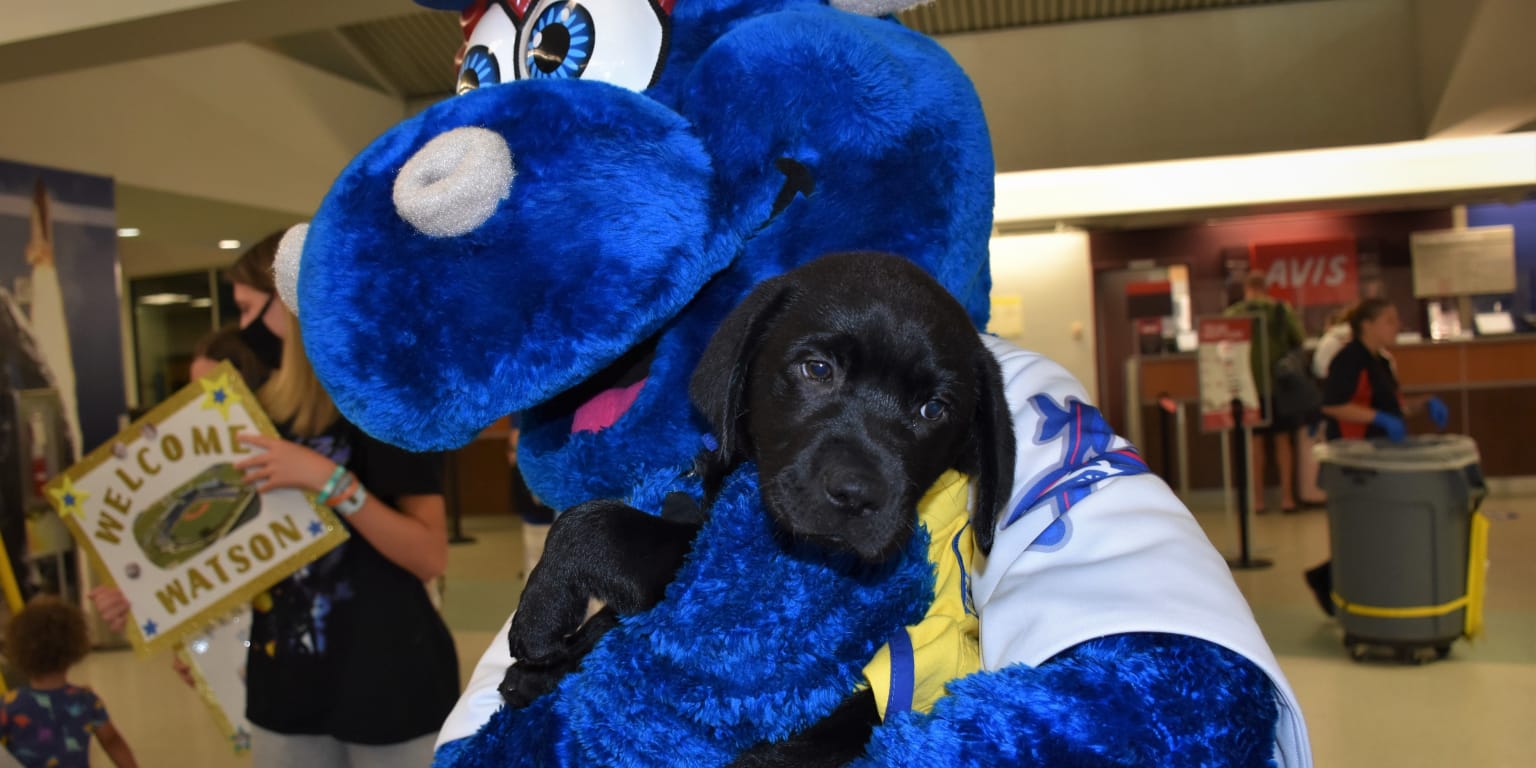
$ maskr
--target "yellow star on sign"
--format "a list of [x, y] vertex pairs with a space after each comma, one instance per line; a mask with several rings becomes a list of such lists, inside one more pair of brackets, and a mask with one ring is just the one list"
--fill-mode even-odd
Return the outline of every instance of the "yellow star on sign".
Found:
[[75, 488], [70, 478], [65, 475], [61, 480], [57, 487], [49, 488], [48, 492], [61, 515], [79, 515], [82, 509], [85, 499], [89, 498], [89, 494], [79, 489]]
[[236, 403], [240, 402], [241, 397], [232, 390], [228, 382], [228, 373], [223, 373], [216, 380], [200, 379], [200, 383], [205, 393], [201, 406], [204, 410], [212, 408], [218, 409], [221, 416], [225, 421], [229, 421], [229, 408]]

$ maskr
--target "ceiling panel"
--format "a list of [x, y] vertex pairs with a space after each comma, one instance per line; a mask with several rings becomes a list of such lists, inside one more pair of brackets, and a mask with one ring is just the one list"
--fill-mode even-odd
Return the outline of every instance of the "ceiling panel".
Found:
[[[425, 11], [346, 27], [338, 31], [371, 73], [374, 85], [409, 99], [440, 97], [452, 93], [455, 77], [451, 61], [462, 41], [456, 13]], [[1144, 15], [1215, 10], [1293, 2], [1319, 2], [1325, 0], [936, 0], [900, 14], [900, 19], [908, 26], [931, 35], [958, 34], [1039, 25], [1094, 21]], [[330, 69], [317, 53], [310, 63]], [[352, 73], [337, 71], [340, 75], [362, 80]]]
[[1211, 10], [1314, 0], [936, 0], [900, 14], [902, 22], [929, 35], [957, 34], [1037, 25], [1093, 21], [1142, 15]]
[[455, 13], [429, 11], [380, 21], [344, 27], [340, 32], [373, 67], [379, 76], [387, 80], [395, 92], [409, 99], [447, 95], [453, 91], [456, 79], [453, 63], [455, 55], [462, 42], [458, 18]]

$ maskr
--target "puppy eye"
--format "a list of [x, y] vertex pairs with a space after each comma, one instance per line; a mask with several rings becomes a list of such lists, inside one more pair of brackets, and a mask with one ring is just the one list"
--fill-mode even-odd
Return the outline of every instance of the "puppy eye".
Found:
[[808, 379], [819, 382], [825, 382], [832, 378], [833, 370], [830, 364], [821, 360], [809, 360], [802, 363], [800, 367], [800, 371], [803, 376]]
[[921, 406], [919, 410], [919, 415], [926, 420], [938, 420], [944, 416], [947, 410], [945, 403], [939, 400], [936, 399], [928, 401]]

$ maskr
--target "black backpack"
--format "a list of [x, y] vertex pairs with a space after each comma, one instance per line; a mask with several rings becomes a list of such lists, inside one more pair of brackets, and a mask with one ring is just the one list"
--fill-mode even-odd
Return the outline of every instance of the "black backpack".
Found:
[[[1278, 359], [1272, 371], [1271, 404], [1274, 420], [1304, 423], [1317, 419], [1321, 416], [1322, 393], [1317, 381], [1311, 376], [1308, 353], [1303, 347], [1297, 347]], [[1285, 321], [1284, 306], [1276, 302], [1271, 311], [1271, 322], [1277, 327]]]
[[1306, 349], [1298, 348], [1285, 355], [1276, 364], [1273, 372], [1272, 405], [1275, 420], [1306, 423], [1319, 417], [1323, 399], [1321, 390], [1315, 379], [1310, 375]]

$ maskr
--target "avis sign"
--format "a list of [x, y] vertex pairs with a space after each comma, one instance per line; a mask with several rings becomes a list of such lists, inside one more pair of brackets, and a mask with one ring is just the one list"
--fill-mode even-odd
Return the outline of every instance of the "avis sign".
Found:
[[1268, 294], [1297, 306], [1346, 304], [1358, 299], [1358, 263], [1355, 242], [1351, 237], [1327, 240], [1277, 243], [1255, 243], [1250, 246], [1250, 269], [1265, 275]]
[[234, 368], [226, 362], [207, 378], [195, 381], [49, 483], [46, 492], [102, 580], [121, 589], [131, 605], [127, 636], [140, 653], [150, 652], [200, 630], [348, 538], [330, 511], [299, 490], [283, 489], [258, 495], [233, 465], [255, 450], [236, 440], [241, 433], [277, 434]]

